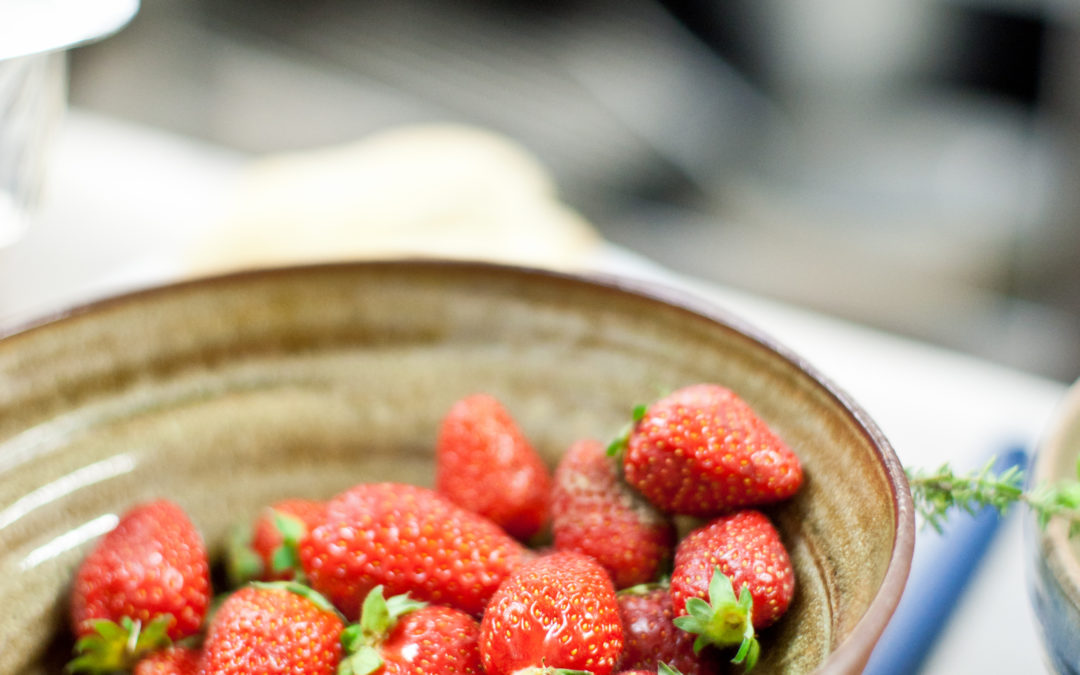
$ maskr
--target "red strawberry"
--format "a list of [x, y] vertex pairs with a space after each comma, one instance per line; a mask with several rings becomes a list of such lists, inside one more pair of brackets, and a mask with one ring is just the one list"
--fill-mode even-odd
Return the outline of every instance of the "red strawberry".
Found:
[[729, 510], [779, 501], [794, 495], [802, 483], [802, 470], [798, 458], [783, 440], [735, 393], [718, 385], [700, 384], [678, 390], [647, 407], [636, 420], [627, 438], [623, 461], [626, 480], [655, 505], [668, 512], [700, 516], [712, 516]]
[[740, 653], [735, 657], [746, 656], [749, 666], [755, 660], [757, 647], [753, 632], [772, 624], [785, 613], [794, 595], [795, 577], [790, 559], [777, 531], [767, 517], [759, 511], [748, 509], [715, 519], [693, 531], [678, 544], [671, 582], [671, 593], [678, 627], [698, 635], [696, 645], [711, 643], [721, 647], [740, 643]]
[[360, 602], [376, 585], [383, 585], [388, 596], [409, 593], [417, 599], [452, 606], [478, 617], [501, 581], [531, 553], [488, 519], [459, 507], [433, 491], [404, 483], [360, 484], [329, 501], [325, 520], [300, 545], [301, 564], [311, 586], [331, 600], [349, 618], [358, 616]]
[[171, 647], [155, 652], [142, 659], [136, 664], [133, 675], [197, 675], [199, 671], [201, 653], [195, 649], [184, 647]]
[[295, 579], [300, 571], [298, 552], [300, 542], [306, 537], [308, 532], [323, 521], [325, 514], [325, 503], [306, 499], [286, 499], [264, 509], [256, 520], [253, 529], [242, 526], [233, 530], [226, 551], [226, 566], [230, 583], [236, 588], [251, 580], [270, 581]]
[[478, 646], [479, 623], [469, 615], [449, 607], [418, 602], [401, 595], [384, 599], [381, 585], [370, 592], [364, 602], [359, 623], [347, 628], [341, 640], [349, 654], [338, 671], [352, 675], [483, 675]]
[[231, 594], [215, 612], [207, 632], [201, 669], [202, 675], [333, 675], [342, 657], [341, 635], [345, 627], [341, 618], [326, 600], [310, 589], [294, 582], [277, 582], [269, 584], [256, 582]]
[[436, 489], [459, 506], [487, 517], [518, 539], [525, 540], [537, 534], [547, 523], [549, 516], [550, 472], [509, 413], [498, 400], [487, 394], [476, 394], [457, 401], [446, 414], [440, 426], [436, 446]]
[[72, 626], [79, 640], [74, 648], [78, 656], [69, 665], [70, 670], [96, 670], [127, 669], [144, 654], [197, 632], [207, 611], [211, 596], [208, 558], [202, 538], [184, 511], [171, 501], [159, 500], [133, 507], [120, 518], [117, 526], [102, 539], [80, 565], [73, 584], [70, 603]]
[[535, 559], [522, 565], [502, 584], [492, 598], [481, 620], [480, 649], [486, 675], [511, 675], [527, 669], [558, 668], [584, 670], [596, 675], [610, 675], [623, 648], [622, 630], [613, 586], [606, 572], [595, 560], [577, 553], [561, 552]]
[[656, 669], [649, 670], [645, 669], [640, 669], [621, 671], [616, 675], [683, 675], [679, 670], [661, 662]]
[[555, 549], [575, 551], [592, 556], [605, 567], [611, 576], [616, 588], [625, 588], [654, 580], [663, 564], [671, 558], [675, 542], [675, 531], [670, 519], [659, 512], [621, 480], [617, 464], [600, 443], [590, 440], [574, 443], [565, 454], [556, 469], [552, 500], [552, 522]]
[[670, 593], [668, 587], [654, 585], [623, 590], [617, 596], [621, 620], [624, 628], [624, 648], [619, 664], [619, 668], [642, 669], [655, 673], [661, 664], [666, 664], [688, 675], [711, 675], [721, 671], [721, 661], [714, 650], [706, 649], [697, 654], [694, 649], [695, 636], [676, 627], [673, 621], [675, 617]]

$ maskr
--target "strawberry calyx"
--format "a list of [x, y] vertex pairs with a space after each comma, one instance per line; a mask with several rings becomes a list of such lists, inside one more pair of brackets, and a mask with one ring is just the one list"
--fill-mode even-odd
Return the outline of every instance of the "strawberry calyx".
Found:
[[145, 625], [139, 620], [133, 620], [129, 617], [123, 617], [119, 623], [105, 619], [91, 621], [92, 632], [79, 639], [74, 646], [76, 657], [67, 664], [66, 671], [72, 673], [106, 673], [131, 669], [138, 660], [150, 653], [170, 646], [172, 642], [168, 635], [169, 628], [174, 620], [171, 613], [157, 617]]
[[658, 675], [682, 675], [681, 671], [663, 662], [659, 662], [657, 670]]
[[270, 568], [273, 573], [293, 572], [293, 579], [303, 582], [304, 578], [300, 560], [299, 549], [300, 540], [307, 534], [307, 528], [302, 520], [275, 509], [272, 512], [272, 521], [275, 528], [281, 536], [281, 543], [271, 554]]
[[297, 581], [274, 581], [270, 582], [254, 581], [248, 585], [256, 588], [266, 590], [274, 590], [291, 592], [305, 598], [310, 601], [323, 611], [334, 614], [340, 617], [340, 613], [334, 605], [321, 594], [310, 587]]
[[232, 587], [237, 588], [251, 581], [265, 578], [268, 572], [279, 576], [287, 572], [291, 572], [291, 578], [302, 583], [306, 581], [303, 572], [299, 554], [299, 545], [301, 540], [307, 533], [307, 527], [303, 521], [296, 517], [276, 509], [270, 509], [270, 523], [280, 538], [280, 544], [271, 552], [269, 561], [264, 561], [254, 546], [253, 528], [246, 524], [238, 524], [231, 529], [226, 540], [225, 561], [225, 571]]
[[675, 626], [697, 636], [694, 643], [694, 652], [700, 652], [707, 644], [722, 648], [738, 645], [738, 650], [730, 662], [744, 665], [746, 670], [753, 668], [757, 661], [760, 651], [751, 618], [753, 601], [748, 587], [745, 583], [736, 597], [732, 581], [716, 567], [708, 587], [708, 601], [695, 597], [686, 600], [686, 614], [674, 619]]
[[252, 537], [252, 528], [245, 524], [237, 524], [230, 529], [226, 538], [224, 557], [225, 572], [231, 587], [238, 588], [250, 581], [260, 578], [264, 570], [264, 563], [256, 551], [251, 547]]
[[407, 593], [385, 598], [383, 586], [379, 584], [369, 592], [362, 604], [359, 622], [346, 627], [341, 636], [344, 655], [338, 669], [338, 675], [369, 675], [383, 666], [383, 661], [378, 648], [396, 625], [399, 618], [409, 613], [425, 607], [428, 603], [410, 598]]
[[616, 438], [609, 443], [606, 450], [608, 456], [615, 457], [619, 456], [628, 444], [630, 435], [635, 427], [644, 417], [648, 407], [642, 403], [633, 408], [631, 417], [631, 421], [626, 424], [620, 431]]

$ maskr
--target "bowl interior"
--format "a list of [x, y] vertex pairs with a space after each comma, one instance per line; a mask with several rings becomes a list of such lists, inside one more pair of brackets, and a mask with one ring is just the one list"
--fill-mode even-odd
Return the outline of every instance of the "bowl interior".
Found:
[[886, 441], [858, 407], [783, 349], [713, 311], [604, 283], [529, 270], [460, 263], [389, 262], [321, 266], [243, 274], [163, 288], [106, 301], [0, 339], [0, 598], [11, 610], [0, 616], [0, 673], [49, 672], [48, 652], [68, 639], [63, 627], [66, 586], [80, 558], [126, 505], [164, 495], [186, 507], [215, 551], [230, 523], [252, 517], [259, 506], [285, 496], [327, 497], [360, 481], [391, 480], [430, 484], [433, 477], [432, 449], [438, 421], [454, 399], [482, 389], [501, 398], [551, 464], [578, 437], [609, 438], [624, 424], [633, 406], [681, 385], [712, 380], [738, 391], [793, 446], [805, 465], [805, 487], [794, 500], [769, 510], [791, 551], [797, 574], [796, 598], [787, 616], [764, 634], [760, 673], [858, 672], [898, 600], [910, 560], [914, 524], [902, 470]]

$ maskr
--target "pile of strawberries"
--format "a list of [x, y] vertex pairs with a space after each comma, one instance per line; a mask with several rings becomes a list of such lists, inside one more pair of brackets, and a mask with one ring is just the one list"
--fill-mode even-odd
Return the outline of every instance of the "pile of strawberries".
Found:
[[[759, 653], [755, 632], [775, 622], [788, 608], [794, 592], [794, 571], [777, 531], [757, 506], [789, 498], [800, 488], [803, 473], [795, 454], [740, 397], [719, 385], [703, 384], [683, 388], [637, 411], [623, 436], [607, 447], [592, 439], [575, 442], [551, 473], [505, 408], [490, 395], [472, 395], [453, 404], [439, 428], [435, 490], [398, 483], [361, 483], [326, 501], [287, 499], [269, 507], [230, 542], [224, 566], [230, 583], [214, 597], [206, 548], [194, 524], [178, 506], [164, 499], [134, 507], [81, 564], [71, 590], [70, 612], [76, 639], [71, 671], [194, 674], [477, 674], [482, 675], [567, 674], [716, 673], [725, 658], [752, 667]], [[676, 514], [695, 517], [693, 529], [680, 540], [673, 519]]]

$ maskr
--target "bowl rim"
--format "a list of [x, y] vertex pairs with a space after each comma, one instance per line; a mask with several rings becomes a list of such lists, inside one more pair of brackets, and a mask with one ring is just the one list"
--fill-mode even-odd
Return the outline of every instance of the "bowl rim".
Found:
[[[849, 394], [800, 355], [773, 337], [720, 305], [701, 296], [654, 281], [632, 278], [607, 272], [553, 270], [512, 263], [423, 257], [403, 257], [394, 259], [335, 261], [253, 268], [150, 285], [58, 309], [0, 331], [0, 344], [73, 319], [133, 302], [139, 302], [191, 289], [283, 276], [302, 276], [307, 273], [367, 269], [420, 269], [466, 275], [480, 272], [520, 278], [535, 278], [613, 293], [676, 309], [735, 333], [779, 357], [811, 378], [842, 409], [874, 448], [889, 485], [895, 514], [892, 554], [880, 585], [863, 615], [846, 638], [829, 655], [815, 673], [856, 673], [861, 671], [899, 603], [910, 571], [915, 539], [914, 508], [906, 473], [886, 436], [865, 410]], [[1080, 404], [1079, 390], [1075, 399]]]

